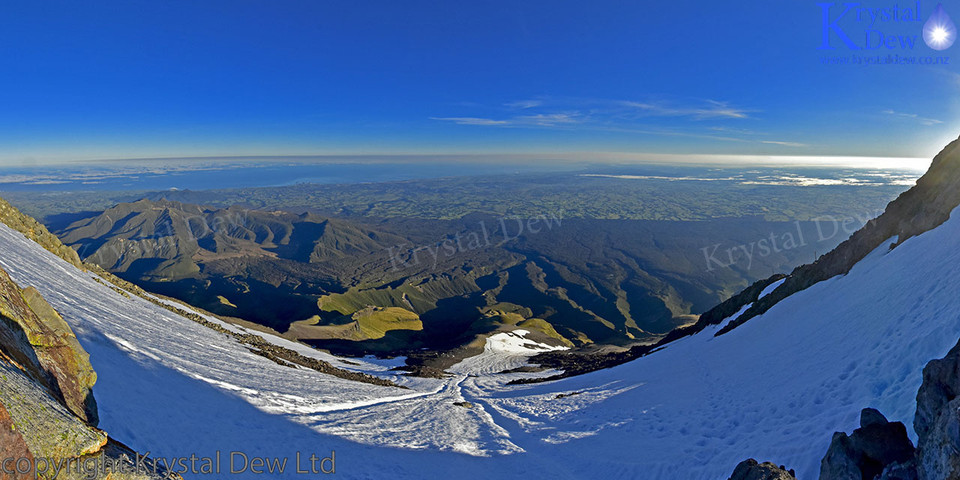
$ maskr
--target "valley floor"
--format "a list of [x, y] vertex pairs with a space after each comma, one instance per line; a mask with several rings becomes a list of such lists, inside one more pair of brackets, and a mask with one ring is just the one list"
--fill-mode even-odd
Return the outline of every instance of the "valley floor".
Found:
[[[212, 456], [221, 450], [223, 475], [184, 475], [188, 478], [229, 478], [230, 451], [243, 452], [246, 456], [290, 458], [285, 478], [317, 478], [294, 472], [296, 455], [325, 457], [336, 451], [336, 474], [346, 478], [588, 478], [725, 479], [738, 462], [750, 456], [795, 468], [800, 479], [814, 479], [833, 432], [853, 430], [863, 407], [878, 407], [889, 419], [911, 425], [923, 365], [947, 352], [960, 336], [960, 276], [956, 275], [960, 249], [951, 248], [960, 234], [960, 214], [955, 219], [888, 252], [886, 244], [844, 276], [828, 280], [791, 297], [726, 335], [714, 337], [715, 328], [679, 341], [661, 351], [622, 366], [564, 380], [536, 385], [508, 386], [506, 381], [526, 374], [493, 374], [522, 363], [526, 355], [536, 353], [521, 337], [494, 337], [483, 353], [451, 368], [452, 377], [438, 380], [395, 376], [382, 362], [346, 361], [272, 336], [269, 340], [345, 368], [390, 378], [410, 390], [352, 382], [304, 369], [283, 366], [251, 353], [235, 340], [135, 297], [125, 298], [0, 224], [0, 263], [21, 286], [35, 286], [74, 328], [100, 378], [94, 390], [100, 406], [101, 426], [117, 439], [155, 457]], [[235, 478], [264, 478], [249, 471]]]

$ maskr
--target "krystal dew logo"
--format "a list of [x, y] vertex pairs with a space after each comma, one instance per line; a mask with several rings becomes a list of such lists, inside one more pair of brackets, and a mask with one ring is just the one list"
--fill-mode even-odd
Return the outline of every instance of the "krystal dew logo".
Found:
[[923, 38], [926, 44], [931, 48], [938, 51], [944, 50], [952, 46], [956, 39], [957, 31], [955, 25], [943, 9], [942, 4], [938, 4], [933, 13], [923, 27]]
[[836, 64], [947, 64], [950, 58], [930, 53], [948, 50], [956, 42], [957, 28], [941, 3], [926, 15], [921, 2], [917, 1], [912, 5], [904, 6], [900, 4], [872, 5], [857, 2], [833, 3], [817, 3], [821, 11], [821, 36], [818, 50], [847, 50], [859, 53], [847, 56], [820, 57], [823, 63]]

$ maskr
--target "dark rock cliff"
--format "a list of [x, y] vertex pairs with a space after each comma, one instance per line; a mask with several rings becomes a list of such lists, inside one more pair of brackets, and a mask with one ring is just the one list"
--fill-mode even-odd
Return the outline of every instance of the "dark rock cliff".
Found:
[[960, 342], [943, 358], [929, 362], [923, 372], [923, 382], [917, 396], [917, 408], [914, 420], [914, 429], [918, 436], [918, 446], [916, 460], [918, 478], [923, 480], [944, 479], [960, 479], [960, 397]]
[[783, 299], [816, 283], [848, 272], [858, 262], [888, 239], [897, 235], [899, 244], [912, 237], [937, 227], [949, 219], [951, 211], [960, 205], [960, 139], [952, 142], [935, 156], [929, 169], [918, 181], [916, 185], [891, 202], [881, 216], [871, 221], [832, 251], [824, 255], [813, 263], [797, 267], [776, 290], [758, 301], [739, 318], [739, 324], [764, 313]]

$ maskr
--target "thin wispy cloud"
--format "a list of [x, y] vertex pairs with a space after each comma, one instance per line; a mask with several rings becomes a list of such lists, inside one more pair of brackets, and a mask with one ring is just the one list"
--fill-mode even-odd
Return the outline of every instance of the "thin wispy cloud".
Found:
[[583, 115], [578, 112], [568, 112], [564, 113], [536, 114], [515, 116], [508, 118], [500, 119], [473, 117], [431, 117], [432, 120], [451, 122], [459, 125], [492, 126], [508, 127], [513, 126], [542, 127], [555, 127], [565, 125], [577, 124], [583, 122]]
[[727, 102], [723, 102], [712, 100], [706, 100], [702, 106], [679, 106], [664, 104], [642, 102], [628, 101], [623, 102], [624, 105], [638, 110], [651, 116], [672, 117], [689, 117], [698, 120], [715, 119], [719, 118], [740, 119], [744, 119], [749, 118], [749, 111], [744, 109], [732, 107]]
[[521, 100], [504, 104], [506, 107], [516, 109], [526, 109], [538, 107], [543, 105], [543, 101], [539, 100]]
[[767, 144], [798, 148], [810, 146], [804, 143], [785, 141], [761, 140], [760, 143]]
[[511, 124], [506, 120], [498, 120], [486, 118], [470, 117], [431, 117], [431, 120], [443, 121], [450, 122], [461, 125], [490, 126], [503, 126]]
[[542, 126], [548, 126], [565, 125], [581, 123], [583, 118], [582, 114], [578, 112], [570, 112], [566, 113], [538, 114], [520, 116], [513, 119], [517, 122], [523, 124], [530, 124]]
[[[752, 118], [749, 110], [722, 101], [698, 99], [678, 101], [648, 101], [545, 97], [518, 100], [491, 107], [472, 106], [473, 110], [482, 109], [487, 111], [482, 115], [435, 116], [430, 119], [463, 125], [507, 127], [564, 127], [576, 124], [598, 127], [636, 127], [638, 123], [659, 118], [668, 119], [672, 121], [737, 120]], [[730, 129], [737, 134], [747, 134]], [[491, 110], [500, 114], [490, 115]]]
[[747, 129], [727, 127], [713, 126], [708, 129], [715, 132], [720, 132], [724, 133], [742, 135], [763, 135], [763, 133], [752, 130]]
[[[722, 125], [726, 122], [736, 123], [745, 120], [759, 120], [751, 114], [756, 111], [726, 102], [708, 99], [657, 99], [648, 101], [543, 97], [509, 102], [496, 106], [476, 107], [485, 111], [484, 115], [470, 116], [434, 116], [432, 120], [468, 126], [505, 128], [527, 128], [570, 129], [668, 137], [683, 137], [724, 142], [736, 142], [771, 145], [780, 147], [799, 148], [810, 146], [804, 143], [782, 140], [764, 140], [766, 133], [742, 127]], [[713, 125], [703, 125], [709, 119]]]
[[898, 118], [906, 120], [911, 120], [919, 123], [924, 126], [931, 126], [945, 123], [942, 121], [937, 119], [922, 117], [917, 114], [900, 112], [889, 109], [888, 110], [884, 110], [880, 113]]

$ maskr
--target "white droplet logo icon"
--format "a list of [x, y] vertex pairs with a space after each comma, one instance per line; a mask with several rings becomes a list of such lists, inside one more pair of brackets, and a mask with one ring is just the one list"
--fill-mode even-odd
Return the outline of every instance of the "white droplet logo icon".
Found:
[[926, 44], [931, 48], [939, 51], [944, 50], [952, 46], [956, 39], [957, 31], [956, 27], [952, 20], [943, 9], [942, 4], [938, 4], [929, 18], [923, 27], [923, 38]]

